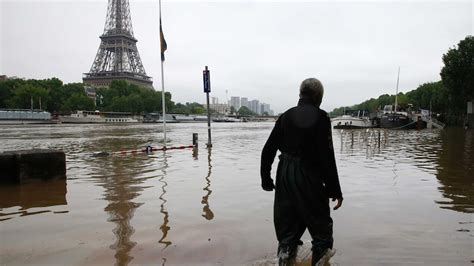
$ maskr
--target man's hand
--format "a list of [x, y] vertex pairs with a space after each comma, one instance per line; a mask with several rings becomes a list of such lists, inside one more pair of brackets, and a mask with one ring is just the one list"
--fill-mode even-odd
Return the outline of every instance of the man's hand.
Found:
[[336, 210], [342, 206], [343, 198], [332, 198], [332, 200], [333, 202], [337, 200], [337, 204], [336, 205], [333, 209], [334, 210]]
[[262, 181], [262, 186], [263, 190], [268, 191], [273, 191], [273, 190], [275, 187], [273, 183], [273, 180], [270, 179], [270, 180], [263, 182]]

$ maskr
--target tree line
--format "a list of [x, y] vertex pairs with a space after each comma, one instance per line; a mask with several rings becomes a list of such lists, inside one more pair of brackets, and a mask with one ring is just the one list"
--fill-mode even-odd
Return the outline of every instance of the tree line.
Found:
[[[115, 112], [127, 112], [135, 114], [140, 114], [162, 112], [162, 93], [151, 89], [142, 87], [123, 81], [112, 81], [109, 87], [104, 87], [96, 89], [96, 99], [88, 97], [83, 83], [73, 83], [65, 84], [60, 80], [56, 78], [40, 80], [31, 79], [27, 80], [19, 79], [9, 79], [4, 81], [0, 81], [0, 109], [40, 109], [55, 113], [65, 114], [78, 110], [93, 111], [97, 110]], [[168, 113], [183, 114], [205, 114], [206, 110], [203, 105], [195, 102], [175, 103], [170, 92], [165, 92], [165, 99], [166, 110]], [[253, 116], [257, 115], [246, 107], [241, 107], [238, 111], [231, 107], [230, 112], [232, 114], [244, 116]], [[211, 108], [211, 114], [215, 112]]]
[[[96, 99], [92, 99], [87, 96], [83, 83], [73, 83], [65, 84], [60, 80], [56, 78], [50, 79], [39, 80], [31, 79], [27, 80], [19, 79], [10, 79], [0, 82], [0, 108], [19, 109], [42, 109], [54, 113], [68, 113], [76, 110], [128, 112], [135, 114], [139, 114], [157, 112], [162, 112], [162, 93], [151, 89], [142, 87], [122, 81], [113, 81], [109, 87], [98, 88], [96, 91]], [[185, 114], [200, 114], [205, 113], [205, 109], [201, 104], [195, 103], [175, 104], [172, 100], [172, 94], [166, 91], [165, 96], [166, 112]]]
[[[465, 39], [460, 41], [456, 47], [450, 49], [444, 54], [442, 58], [444, 65], [440, 73], [441, 79], [440, 81], [424, 83], [415, 89], [406, 93], [398, 93], [397, 102], [401, 108], [407, 108], [410, 103], [416, 109], [431, 109], [435, 113], [440, 114], [439, 119], [451, 125], [463, 125], [467, 107], [467, 102], [474, 100], [474, 36], [467, 36]], [[338, 116], [343, 114], [345, 110], [367, 110], [375, 112], [386, 105], [394, 104], [395, 100], [395, 95], [384, 94], [376, 98], [372, 98], [356, 105], [336, 108], [330, 113], [330, 116]]]

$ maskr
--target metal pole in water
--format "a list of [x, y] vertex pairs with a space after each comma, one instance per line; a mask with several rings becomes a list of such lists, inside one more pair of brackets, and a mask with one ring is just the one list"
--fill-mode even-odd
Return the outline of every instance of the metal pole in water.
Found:
[[161, 75], [162, 95], [162, 112], [163, 134], [164, 132], [163, 140], [164, 138], [163, 143], [164, 147], [166, 147], [167, 140], [166, 133], [166, 109], [165, 94], [164, 75], [163, 64], [164, 58], [163, 54], [165, 49], [167, 48], [163, 47], [164, 38], [162, 35], [161, 26], [161, 0], [159, 2], [159, 7], [160, 37], [160, 49], [162, 54], [161, 63]]
[[380, 149], [381, 138], [381, 134], [379, 129], [378, 134], [378, 146]]
[[395, 107], [394, 110], [396, 114], [397, 111], [398, 100], [397, 102], [398, 95], [398, 91], [399, 81], [400, 70], [400, 66], [398, 69], [397, 84], [396, 90], [395, 101]]
[[211, 123], [209, 103], [209, 93], [206, 93], [207, 102], [208, 116], [208, 140], [207, 147], [212, 147], [211, 134]]
[[210, 112], [209, 101], [209, 92], [211, 91], [210, 84], [210, 71], [208, 70], [208, 66], [205, 66], [205, 70], [203, 71], [203, 75], [204, 91], [206, 94], [207, 105], [208, 117], [208, 140], [207, 147], [212, 147], [211, 134], [211, 121], [210, 116], [211, 116]]
[[193, 149], [192, 154], [194, 159], [198, 159], [198, 133], [193, 133], [192, 136]]
[[198, 145], [198, 133], [193, 133], [192, 138], [192, 142], [195, 147], [199, 146]]

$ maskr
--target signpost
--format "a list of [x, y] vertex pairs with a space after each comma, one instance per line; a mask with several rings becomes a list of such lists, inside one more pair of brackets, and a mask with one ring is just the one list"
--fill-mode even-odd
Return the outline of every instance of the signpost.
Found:
[[211, 119], [210, 116], [211, 116], [209, 104], [209, 93], [211, 92], [210, 81], [210, 73], [208, 69], [208, 66], [205, 66], [205, 68], [203, 71], [203, 81], [204, 91], [206, 94], [207, 101], [208, 121], [208, 139], [207, 148], [212, 147], [211, 134], [211, 127], [210, 123]]

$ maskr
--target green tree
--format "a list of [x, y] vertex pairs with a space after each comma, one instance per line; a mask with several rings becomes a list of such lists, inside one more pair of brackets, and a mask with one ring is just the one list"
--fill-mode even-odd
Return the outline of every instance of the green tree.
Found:
[[14, 93], [15, 86], [18, 86], [18, 81], [20, 80], [8, 80], [4, 81], [0, 81], [0, 108], [6, 108], [8, 107], [8, 103], [11, 97], [13, 97]]
[[130, 94], [130, 90], [129, 88], [130, 84], [127, 82], [123, 80], [116, 80], [112, 81], [108, 89], [115, 92], [117, 96], [127, 96]]
[[[137, 114], [145, 112], [162, 112], [162, 94], [149, 88], [142, 87], [122, 81], [113, 81], [109, 87], [103, 87], [96, 89], [97, 98], [97, 106], [94, 106], [95, 101], [88, 98], [84, 89], [84, 84], [80, 83], [73, 83], [65, 84], [60, 80], [55, 78], [40, 80], [25, 80], [19, 79], [0, 81], [0, 108], [30, 108], [32, 98], [33, 100], [35, 109], [39, 107], [39, 99], [41, 99], [43, 109], [53, 112], [58, 111], [92, 110], [115, 111], [131, 112]], [[169, 92], [165, 92], [165, 104], [168, 112], [173, 112], [191, 114], [200, 114], [205, 113], [205, 108], [201, 105], [197, 103], [175, 104], [172, 100], [172, 94]]]
[[185, 105], [184, 105], [180, 103], [176, 104], [172, 110], [172, 112], [187, 114], [202, 114], [206, 112], [206, 109], [201, 104], [194, 102], [192, 103], [186, 102]]
[[77, 93], [75, 94], [74, 94], [66, 100], [62, 106], [61, 112], [62, 111], [71, 111], [80, 110], [93, 111], [95, 107], [94, 101], [88, 97], [83, 93]]
[[190, 110], [187, 106], [180, 103], [177, 103], [174, 107], [172, 111], [173, 113], [180, 114], [190, 114]]
[[67, 100], [76, 94], [83, 94], [85, 97], [84, 86], [82, 83], [72, 83], [59, 86], [52, 86], [49, 90], [49, 98], [50, 102], [48, 105], [48, 111], [52, 112], [62, 110], [70, 108], [63, 105], [67, 102]]
[[133, 112], [131, 113], [138, 114], [143, 113], [144, 109], [143, 102], [144, 104], [142, 97], [138, 94], [131, 94], [131, 95], [127, 97], [128, 112]]
[[[172, 96], [170, 92], [165, 92], [165, 102], [166, 110], [172, 110], [174, 107], [174, 102], [170, 99], [172, 99]], [[160, 106], [160, 110], [162, 109]], [[161, 96], [160, 98], [161, 101]], [[159, 94], [161, 95], [161, 93]]]
[[201, 106], [198, 106], [194, 108], [194, 110], [193, 114], [203, 114], [207, 111], [206, 110], [205, 108]]
[[460, 124], [464, 121], [462, 116], [466, 111], [467, 101], [474, 99], [474, 37], [472, 36], [467, 36], [466, 38], [458, 43], [457, 48], [450, 48], [447, 53], [443, 55], [444, 66], [440, 73], [442, 80], [447, 92], [447, 99], [449, 104], [448, 117], [449, 122], [456, 124]]
[[255, 113], [250, 110], [250, 109], [245, 106], [243, 106], [238, 110], [238, 114], [241, 116], [252, 116], [256, 115]]
[[159, 110], [161, 110], [162, 100], [161, 94], [150, 90], [142, 93], [141, 95], [143, 102], [143, 111], [148, 113], [155, 112]]
[[20, 84], [13, 91], [13, 95], [7, 101], [7, 107], [11, 108], [26, 109], [31, 108], [32, 104], [35, 109], [40, 107], [40, 100], [41, 102], [41, 107], [46, 109], [47, 106], [48, 92], [46, 89], [40, 87], [36, 87], [30, 84]]
[[128, 101], [126, 96], [116, 96], [118, 97], [114, 97], [111, 101], [111, 104], [108, 106], [106, 110], [109, 111], [123, 112], [127, 112], [131, 111], [129, 109]]
[[415, 90], [406, 93], [407, 97], [408, 97], [410, 102], [413, 103], [415, 108], [425, 109], [429, 109], [431, 105], [431, 107], [433, 112], [441, 113], [446, 110], [446, 91], [441, 81], [435, 82], [425, 83], [421, 85]]

